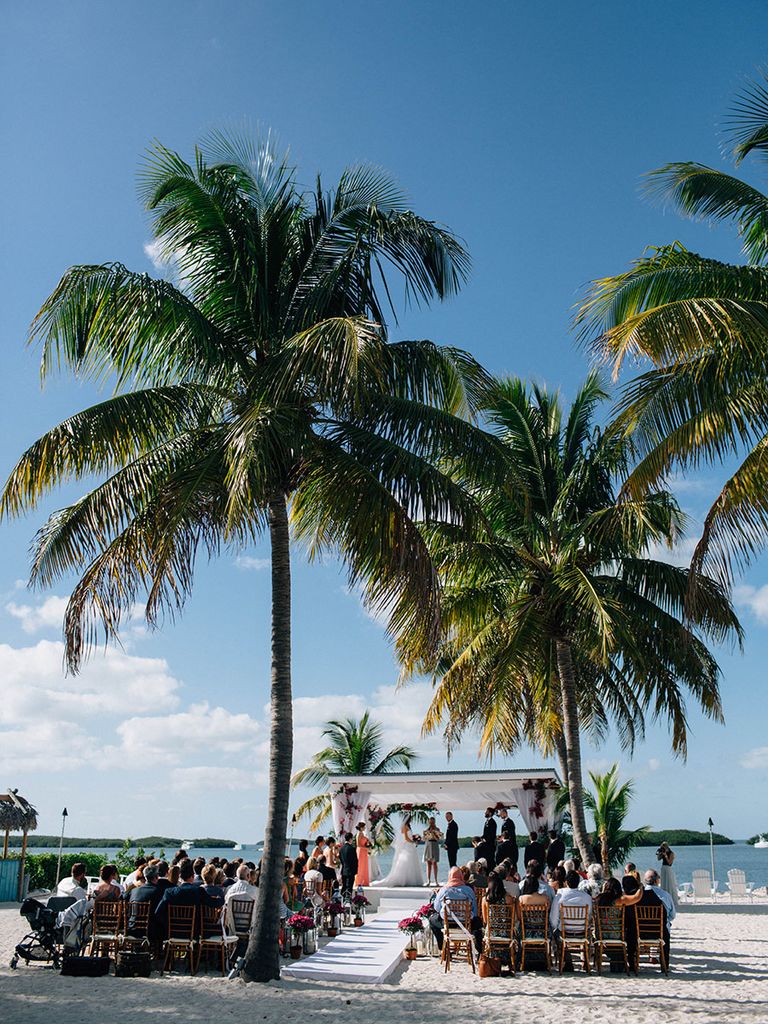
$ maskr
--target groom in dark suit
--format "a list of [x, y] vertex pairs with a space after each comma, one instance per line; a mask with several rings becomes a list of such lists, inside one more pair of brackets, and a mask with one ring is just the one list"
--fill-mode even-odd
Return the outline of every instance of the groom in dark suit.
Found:
[[452, 812], [446, 812], [445, 816], [447, 823], [445, 834], [444, 848], [447, 852], [449, 867], [454, 868], [457, 863], [457, 855], [459, 846], [458, 837], [458, 826], [453, 817]]
[[490, 807], [485, 810], [485, 821], [481, 843], [478, 848], [478, 856], [482, 856], [487, 862], [489, 870], [495, 866], [496, 860], [496, 851], [497, 829], [495, 818], [495, 809]]

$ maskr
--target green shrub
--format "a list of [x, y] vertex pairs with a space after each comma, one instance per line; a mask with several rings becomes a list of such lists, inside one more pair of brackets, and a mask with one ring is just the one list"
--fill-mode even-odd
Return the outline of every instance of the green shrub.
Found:
[[[54, 889], [58, 881], [56, 874], [58, 855], [53, 853], [27, 855], [26, 870], [30, 877], [30, 892], [39, 889]], [[61, 859], [60, 877], [68, 876], [74, 863], [81, 860], [86, 866], [86, 874], [93, 876], [98, 875], [100, 868], [106, 861], [104, 854], [88, 852], [64, 853]]]

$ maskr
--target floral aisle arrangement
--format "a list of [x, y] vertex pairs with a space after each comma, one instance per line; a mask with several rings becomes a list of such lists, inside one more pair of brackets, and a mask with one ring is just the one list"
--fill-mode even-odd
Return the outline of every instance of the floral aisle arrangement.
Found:
[[[289, 917], [286, 922], [286, 926], [289, 930], [290, 954], [292, 958], [299, 959], [303, 951], [307, 951], [308, 942], [314, 933], [315, 927], [314, 919], [306, 914], [296, 913]], [[317, 945], [312, 941], [313, 946]]]
[[361, 926], [365, 920], [365, 908], [371, 905], [369, 901], [362, 892], [356, 892], [352, 898], [352, 905], [354, 912], [354, 926]]
[[398, 929], [402, 932], [408, 934], [409, 938], [408, 946], [404, 952], [406, 959], [415, 959], [417, 955], [417, 950], [414, 941], [415, 937], [423, 932], [423, 919], [418, 913], [401, 920], [398, 925]]
[[344, 907], [342, 903], [337, 900], [332, 900], [325, 903], [326, 925], [326, 932], [329, 937], [335, 937], [338, 933], [338, 921], [340, 916], [344, 914]]

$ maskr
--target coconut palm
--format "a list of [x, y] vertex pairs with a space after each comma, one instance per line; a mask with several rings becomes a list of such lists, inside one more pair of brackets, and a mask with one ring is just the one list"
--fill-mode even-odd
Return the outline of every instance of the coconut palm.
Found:
[[43, 340], [43, 374], [63, 363], [83, 378], [117, 379], [117, 394], [77, 414], [47, 433], [22, 456], [4, 488], [1, 512], [12, 517], [35, 507], [46, 493], [62, 482], [95, 477], [99, 482], [76, 502], [51, 516], [35, 538], [31, 583], [47, 587], [71, 571], [78, 575], [64, 618], [67, 663], [74, 672], [98, 636], [116, 637], [125, 612], [143, 594], [150, 625], [179, 612], [192, 586], [196, 554], [239, 550], [266, 533], [270, 540], [272, 600], [269, 793], [259, 902], [244, 969], [249, 980], [277, 978], [279, 907], [292, 761], [290, 532], [313, 556], [336, 551], [369, 607], [388, 610], [391, 634], [408, 627], [429, 650], [439, 629], [439, 583], [415, 517], [471, 521], [473, 504], [435, 463], [435, 452], [451, 446], [474, 448], [481, 463], [488, 442], [464, 420], [483, 374], [470, 356], [426, 342], [390, 342], [384, 322], [384, 302], [396, 277], [413, 299], [424, 302], [454, 294], [467, 273], [468, 257], [451, 232], [413, 213], [395, 183], [366, 166], [347, 170], [334, 190], [301, 193], [293, 172], [271, 145], [213, 134], [190, 162], [158, 144], [149, 152], [140, 183], [159, 249], [173, 264], [178, 283], [130, 271], [122, 265], [75, 266], [66, 273], [33, 322], [32, 337]]
[[329, 788], [329, 776], [336, 775], [382, 774], [409, 768], [418, 755], [410, 746], [399, 745], [386, 752], [382, 752], [382, 725], [370, 720], [370, 713], [366, 711], [360, 720], [332, 720], [327, 723], [322, 735], [328, 738], [328, 744], [313, 756], [307, 766], [295, 774], [290, 782], [293, 787], [306, 786], [323, 791], [301, 803], [293, 818], [297, 822], [306, 816], [313, 815], [309, 828], [314, 833], [332, 814], [332, 798]]
[[607, 873], [626, 861], [628, 853], [635, 847], [642, 844], [650, 830], [649, 825], [632, 830], [625, 829], [624, 824], [630, 810], [630, 805], [635, 793], [634, 781], [630, 779], [620, 785], [618, 775], [619, 767], [615, 762], [606, 773], [588, 772], [594, 791], [585, 790], [585, 804], [593, 819], [595, 841], [599, 843], [600, 859]]
[[718, 667], [704, 640], [741, 639], [740, 628], [725, 591], [710, 579], [700, 579], [701, 602], [694, 620], [682, 619], [690, 572], [649, 556], [650, 545], [674, 543], [685, 527], [685, 518], [670, 494], [662, 490], [618, 501], [616, 490], [628, 467], [631, 449], [623, 435], [594, 426], [595, 411], [607, 396], [597, 376], [590, 375], [566, 415], [558, 395], [514, 379], [502, 380], [489, 390], [481, 408], [503, 448], [506, 483], [501, 487], [481, 481], [468, 460], [460, 471], [462, 481], [474, 493], [487, 521], [483, 533], [471, 538], [449, 523], [430, 529], [432, 554], [444, 582], [443, 611], [445, 639], [437, 658], [428, 663], [406, 657], [406, 671], [429, 669], [437, 683], [424, 728], [430, 732], [446, 722], [449, 743], [470, 727], [480, 732], [481, 753], [512, 753], [524, 742], [560, 752], [568, 789], [575, 842], [585, 863], [593, 859], [585, 821], [581, 761], [581, 729], [601, 738], [612, 721], [630, 749], [649, 718], [669, 721], [674, 751], [684, 757], [687, 743], [686, 691], [709, 718], [722, 719]]
[[[660, 247], [635, 262], [627, 272], [596, 280], [576, 317], [584, 339], [590, 340], [600, 357], [612, 363], [616, 375], [627, 357], [651, 361], [652, 367], [629, 383], [623, 394], [617, 428], [632, 431], [640, 458], [626, 485], [631, 494], [656, 485], [673, 468], [695, 468], [702, 462], [739, 457], [743, 460], [724, 485], [706, 517], [692, 562], [726, 582], [764, 547], [768, 533], [768, 301], [768, 195], [734, 175], [693, 162], [677, 162], [651, 172], [647, 180], [648, 193], [693, 218], [734, 223], [742, 241], [747, 265], [727, 264], [689, 251], [677, 243]], [[768, 154], [768, 79], [750, 84], [738, 100], [725, 126], [737, 166], [750, 154]]]

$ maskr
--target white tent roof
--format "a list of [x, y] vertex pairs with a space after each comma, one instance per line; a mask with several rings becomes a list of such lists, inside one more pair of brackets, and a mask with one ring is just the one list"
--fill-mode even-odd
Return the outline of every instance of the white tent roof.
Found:
[[492, 771], [426, 772], [411, 772], [359, 775], [332, 775], [329, 780], [332, 794], [344, 786], [351, 786], [370, 794], [369, 802], [383, 805], [394, 803], [435, 803], [438, 810], [479, 810], [502, 803], [509, 807], [519, 806], [518, 797], [524, 783], [540, 781], [560, 785], [560, 779], [554, 768], [537, 768]]

